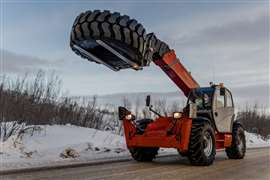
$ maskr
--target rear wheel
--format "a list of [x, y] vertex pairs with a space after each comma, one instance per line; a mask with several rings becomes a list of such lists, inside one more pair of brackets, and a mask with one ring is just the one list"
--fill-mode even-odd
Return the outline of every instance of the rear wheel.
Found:
[[133, 148], [129, 149], [130, 152], [132, 157], [137, 161], [144, 162], [149, 162], [153, 160], [156, 156], [158, 153], [159, 148], [153, 147], [135, 147], [137, 148]]
[[232, 140], [232, 146], [227, 148], [226, 147], [226, 152], [227, 156], [231, 159], [243, 159], [245, 155], [246, 149], [246, 143], [244, 131], [243, 127], [238, 123], [234, 123], [233, 125]]
[[211, 165], [213, 162], [215, 158], [216, 151], [215, 138], [214, 130], [212, 126], [209, 123], [205, 122], [198, 122], [194, 121], [192, 125], [188, 154], [188, 157], [192, 165], [204, 166]]
[[165, 54], [170, 51], [170, 49], [168, 45], [164, 42], [157, 38], [154, 33], [150, 33], [146, 35], [146, 46], [145, 59], [149, 61], [147, 62], [151, 62], [152, 60], [159, 59]]

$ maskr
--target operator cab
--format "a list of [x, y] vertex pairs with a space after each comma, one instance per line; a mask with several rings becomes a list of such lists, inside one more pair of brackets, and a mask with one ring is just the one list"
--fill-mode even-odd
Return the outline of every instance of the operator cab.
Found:
[[196, 114], [198, 118], [206, 118], [210, 120], [215, 126], [219, 132], [232, 132], [232, 125], [234, 118], [234, 108], [233, 99], [230, 91], [221, 84], [219, 85], [212, 85], [209, 87], [202, 87], [194, 89], [191, 91], [188, 97], [187, 106], [192, 103], [195, 104], [197, 110]]

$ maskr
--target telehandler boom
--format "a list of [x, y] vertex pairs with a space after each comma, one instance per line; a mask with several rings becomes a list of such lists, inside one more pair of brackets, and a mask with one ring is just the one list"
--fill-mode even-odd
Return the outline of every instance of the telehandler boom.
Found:
[[116, 12], [94, 10], [81, 13], [76, 19], [72, 27], [70, 45], [73, 51], [80, 56], [89, 60], [106, 66], [115, 71], [130, 68], [136, 70], [141, 70], [152, 62], [159, 66], [184, 94], [188, 99], [185, 109], [175, 112], [170, 116], [165, 116], [161, 115], [154, 110], [150, 102], [150, 95], [146, 99], [146, 105], [153, 113], [157, 115], [157, 119], [138, 119], [130, 111], [123, 107], [119, 107], [119, 118], [123, 123], [126, 141], [127, 146], [133, 158], [138, 161], [152, 161], [156, 156], [160, 147], [169, 148], [176, 148], [181, 156], [187, 156], [192, 165], [209, 165], [213, 163], [216, 153], [216, 149], [225, 149], [228, 157], [232, 159], [241, 159], [245, 156], [246, 144], [244, 130], [241, 124], [235, 120], [233, 99], [231, 93], [222, 83], [218, 85], [212, 84], [208, 87], [200, 87], [191, 75], [176, 57], [175, 51], [170, 49], [168, 45], [157, 38], [153, 33], [147, 34], [143, 26], [135, 20]]

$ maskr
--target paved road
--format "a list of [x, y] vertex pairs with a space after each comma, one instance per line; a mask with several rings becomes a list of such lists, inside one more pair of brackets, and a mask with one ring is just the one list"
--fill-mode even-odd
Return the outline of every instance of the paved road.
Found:
[[11, 179], [14, 180], [19, 179], [34, 180], [61, 179], [65, 180], [98, 179], [113, 179], [118, 180], [122, 179], [126, 180], [139, 179], [152, 179], [159, 180], [163, 179], [167, 180], [180, 179], [190, 180], [199, 179], [201, 180], [206, 179], [210, 180], [213, 179], [244, 180], [248, 179], [257, 180], [270, 180], [270, 148], [266, 148], [262, 149], [256, 149], [248, 150], [246, 157], [242, 160], [228, 160], [224, 152], [218, 152], [214, 164], [208, 167], [197, 167], [191, 166], [186, 158], [176, 156], [157, 158], [153, 163], [140, 163], [133, 161], [112, 163], [100, 165], [52, 170], [48, 170], [18, 174], [0, 176], [0, 180], [7, 180]]

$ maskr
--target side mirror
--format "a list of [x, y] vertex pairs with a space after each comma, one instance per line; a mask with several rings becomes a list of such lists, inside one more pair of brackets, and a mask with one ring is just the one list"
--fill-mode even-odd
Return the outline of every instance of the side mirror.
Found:
[[221, 88], [220, 89], [220, 96], [225, 96], [225, 88], [223, 87]]
[[147, 95], [146, 100], [146, 106], [149, 107], [150, 105], [151, 99], [150, 95]]

